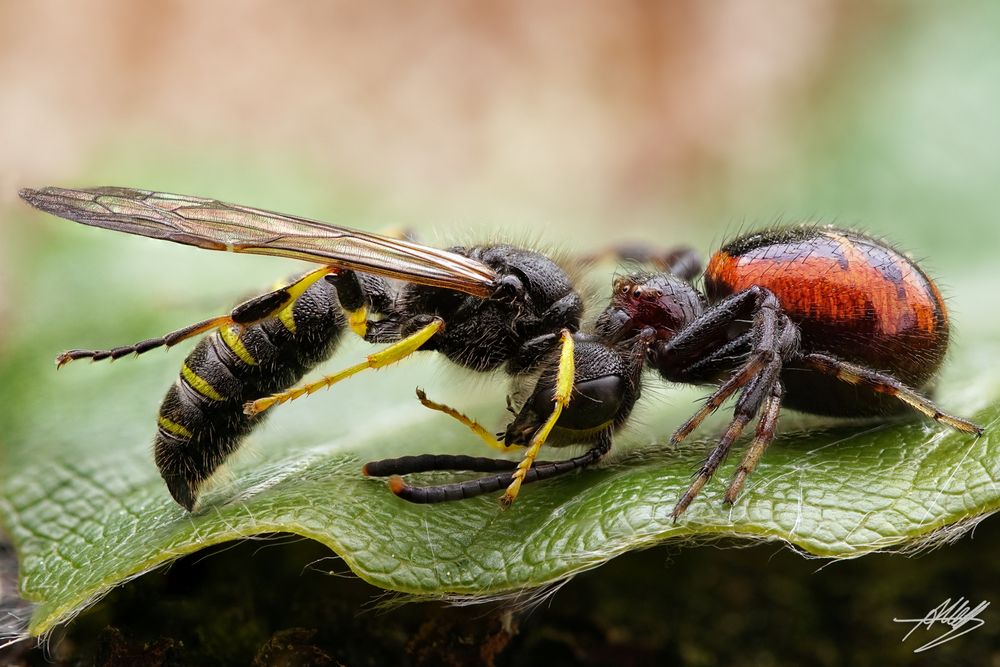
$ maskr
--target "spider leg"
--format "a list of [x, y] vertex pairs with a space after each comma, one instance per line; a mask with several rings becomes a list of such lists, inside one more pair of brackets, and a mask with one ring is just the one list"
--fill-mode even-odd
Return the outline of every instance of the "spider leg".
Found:
[[782, 331], [791, 326], [784, 316], [780, 314], [780, 305], [777, 299], [772, 293], [760, 290], [759, 304], [755, 310], [751, 334], [754, 341], [753, 349], [750, 357], [743, 367], [721, 386], [691, 418], [675, 431], [671, 439], [671, 444], [676, 445], [682, 441], [701, 424], [704, 419], [720, 407], [733, 393], [742, 388], [777, 359], [780, 367], [779, 353], [782, 341], [778, 331], [780, 315]]
[[773, 385], [777, 382], [781, 367], [781, 358], [776, 358], [764, 369], [756, 374], [750, 382], [745, 385], [741, 392], [734, 411], [734, 417], [716, 446], [710, 453], [695, 476], [694, 480], [673, 509], [671, 516], [676, 520], [686, 509], [716, 471], [727, 455], [736, 439], [741, 435], [746, 425], [755, 417], [766, 397], [771, 394]]
[[760, 373], [764, 363], [760, 356], [753, 356], [741, 369], [722, 385], [706, 400], [704, 405], [690, 418], [674, 432], [671, 438], [671, 445], [676, 445], [681, 442], [702, 423], [705, 418], [716, 411], [732, 394], [746, 386], [749, 381]]
[[581, 257], [581, 261], [589, 263], [601, 262], [608, 259], [620, 262], [629, 262], [649, 265], [657, 270], [670, 273], [689, 283], [702, 273], [704, 266], [699, 252], [687, 246], [664, 248], [642, 243], [635, 244], [622, 244], [609, 246]]
[[[758, 458], [772, 438], [781, 396], [780, 375], [784, 360], [794, 354], [799, 342], [798, 328], [781, 312], [776, 298], [768, 293], [755, 314], [753, 327], [754, 351], [746, 364], [711, 397], [706, 405], [674, 434], [673, 442], [681, 440], [697, 426], [705, 416], [715, 409], [731, 394], [740, 389], [733, 418], [717, 445], [709, 454], [692, 483], [673, 509], [672, 516], [675, 520], [682, 514], [716, 471], [748, 423], [755, 418], [763, 404], [768, 404], [759, 424], [753, 446], [760, 451]], [[744, 459], [744, 463], [756, 462]]]
[[783, 388], [779, 380], [772, 385], [770, 394], [765, 400], [761, 416], [759, 421], [754, 439], [748, 448], [724, 496], [724, 503], [733, 504], [744, 484], [747, 477], [752, 473], [764, 452], [775, 436], [775, 428], [780, 412], [781, 403], [783, 396]]
[[982, 427], [970, 421], [943, 412], [930, 400], [890, 375], [844, 361], [829, 355], [818, 353], [802, 355], [801, 361], [815, 370], [834, 376], [847, 383], [866, 387], [872, 391], [889, 395], [903, 402], [915, 410], [936, 421], [963, 432], [980, 436], [984, 432]]

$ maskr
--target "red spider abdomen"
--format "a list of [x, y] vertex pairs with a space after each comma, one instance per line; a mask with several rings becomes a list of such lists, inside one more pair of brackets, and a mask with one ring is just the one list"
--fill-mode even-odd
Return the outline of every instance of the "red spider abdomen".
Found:
[[743, 236], [727, 244], [711, 258], [705, 276], [706, 293], [711, 303], [755, 285], [768, 289], [778, 297], [784, 311], [801, 329], [803, 353], [824, 352], [847, 361], [890, 373], [910, 386], [921, 388], [933, 377], [942, 362], [948, 342], [948, 316], [942, 297], [929, 277], [910, 259], [881, 242], [857, 232], [826, 227], [815, 226], [768, 230]]

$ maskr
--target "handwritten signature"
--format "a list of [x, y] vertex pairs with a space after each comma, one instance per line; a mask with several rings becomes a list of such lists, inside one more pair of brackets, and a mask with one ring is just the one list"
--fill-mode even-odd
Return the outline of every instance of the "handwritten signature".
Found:
[[982, 626], [985, 622], [977, 616], [991, 604], [987, 601], [980, 602], [975, 608], [970, 606], [970, 602], [961, 596], [953, 603], [950, 597], [927, 613], [922, 619], [902, 619], [894, 618], [893, 621], [899, 623], [913, 623], [913, 627], [904, 637], [902, 641], [906, 641], [914, 631], [923, 626], [929, 630], [936, 623], [940, 623], [950, 627], [949, 631], [914, 650], [914, 654], [933, 648], [974, 630]]

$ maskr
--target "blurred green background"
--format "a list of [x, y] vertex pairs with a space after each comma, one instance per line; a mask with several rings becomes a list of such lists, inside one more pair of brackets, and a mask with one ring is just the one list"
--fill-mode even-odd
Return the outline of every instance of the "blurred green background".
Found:
[[[783, 220], [818, 219], [885, 234], [923, 259], [949, 297], [958, 346], [997, 337], [1000, 150], [1000, 4], [814, 1], [803, 2], [441, 3], [351, 4], [347, 3], [185, 2], [0, 3], [0, 368], [3, 400], [14, 407], [32, 388], [3, 380], [52, 370], [33, 352], [67, 347], [59, 328], [63, 310], [88, 318], [94, 345], [200, 318], [298, 268], [270, 258], [231, 257], [90, 230], [31, 213], [15, 199], [17, 187], [47, 185], [125, 185], [204, 195], [375, 230], [403, 224], [438, 242], [500, 234], [578, 251], [632, 239], [692, 244], [707, 253], [741, 228]], [[982, 525], [977, 540], [915, 560], [881, 557], [845, 576], [835, 596], [837, 570], [789, 565], [800, 577], [785, 577], [774, 561], [741, 550], [711, 551], [712, 572], [677, 568], [651, 557], [655, 577], [699, 580], [732, 569], [719, 588], [774, 584], [774, 598], [788, 599], [822, 577], [821, 595], [804, 595], [773, 613], [775, 628], [796, 612], [806, 615], [793, 655], [804, 660], [810, 646], [824, 647], [823, 665], [851, 655], [910, 657], [887, 646], [905, 634], [888, 621], [894, 613], [925, 613], [945, 595], [997, 600], [996, 519]], [[695, 603], [672, 613], [699, 620], [706, 634], [653, 647], [692, 664], [736, 664], [739, 656], [711, 642], [726, 618]], [[949, 659], [997, 665], [998, 618], [988, 615], [987, 627], [944, 647]], [[865, 617], [853, 625], [822, 613], [855, 591], [866, 600]], [[0, 434], [0, 450], [25, 430], [60, 428], [60, 408], [54, 405], [52, 424], [21, 423], [12, 409]], [[620, 604], [584, 583], [552, 606]], [[730, 640], [764, 649], [745, 658], [783, 663], [780, 647], [739, 633]], [[971, 590], [941, 586], [963, 572], [990, 572]], [[748, 595], [725, 604], [754, 613], [765, 598]], [[865, 643], [852, 640], [862, 622], [880, 627]], [[873, 600], [870, 589], [890, 571], [913, 574], [892, 578]], [[542, 628], [555, 616], [538, 613]], [[788, 639], [771, 627], [774, 643]], [[112, 301], [114, 320], [102, 315]]]

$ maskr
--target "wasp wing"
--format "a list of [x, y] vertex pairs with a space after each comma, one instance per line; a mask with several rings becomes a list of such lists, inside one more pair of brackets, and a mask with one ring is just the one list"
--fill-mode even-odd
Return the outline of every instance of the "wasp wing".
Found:
[[88, 225], [215, 250], [295, 258], [458, 291], [482, 297], [490, 296], [495, 286], [496, 273], [487, 265], [459, 254], [400, 240], [302, 218], [204, 198], [118, 187], [75, 189], [48, 187], [37, 190], [25, 189], [18, 194], [28, 203], [43, 211]]

